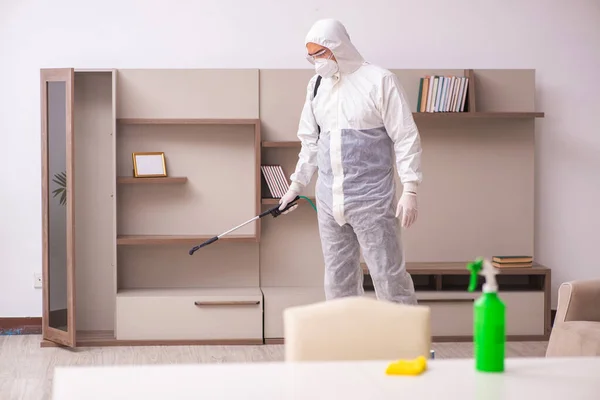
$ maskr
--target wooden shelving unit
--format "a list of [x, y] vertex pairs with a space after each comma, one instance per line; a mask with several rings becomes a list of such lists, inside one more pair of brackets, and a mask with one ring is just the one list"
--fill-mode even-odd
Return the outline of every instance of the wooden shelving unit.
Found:
[[[65, 290], [65, 309], [60, 311], [60, 326], [67, 325], [66, 331], [44, 329], [42, 346], [57, 345], [76, 346], [138, 344], [167, 344], [262, 343], [262, 295], [259, 285], [259, 254], [260, 220], [246, 225], [191, 257], [189, 249], [260, 213], [262, 207], [260, 190], [261, 124], [259, 117], [258, 70], [247, 69], [225, 70], [129, 69], [77, 72], [67, 68], [42, 72], [42, 87], [53, 86], [52, 97], [42, 90], [43, 108], [47, 101], [53, 107], [52, 118], [65, 114], [66, 138], [48, 137], [46, 113], [42, 139], [47, 148], [67, 143], [67, 159], [44, 165], [63, 165], [61, 171], [48, 171], [49, 176], [62, 173], [66, 161], [69, 191], [67, 208], [52, 197], [53, 182], [46, 178], [50, 203], [63, 215], [70, 215], [62, 234], [72, 234], [76, 225], [77, 239], [63, 251], [71, 276], [45, 280], [45, 293], [51, 292], [58, 297]], [[164, 151], [168, 177], [132, 177], [132, 152]], [[67, 94], [56, 101], [56, 85], [57, 80]], [[48, 288], [49, 282], [59, 281], [67, 288]], [[51, 314], [46, 300], [44, 320], [47, 325]], [[73, 198], [78, 205], [76, 214], [70, 204]], [[44, 239], [51, 241], [60, 236], [53, 233]], [[46, 275], [57, 268], [46, 268]]]
[[117, 178], [117, 183], [120, 184], [182, 184], [188, 181], [188, 177], [146, 177], [142, 178], [122, 176]]
[[[72, 191], [68, 192], [66, 241], [75, 238], [66, 249], [67, 281], [65, 323], [76, 331], [45, 330], [42, 346], [89, 346], [277, 343], [283, 340], [283, 309], [324, 300], [322, 251], [315, 211], [307, 204], [284, 216], [257, 221], [190, 256], [187, 250], [279, 203], [279, 199], [261, 197], [261, 164], [282, 165], [287, 175], [293, 171], [301, 145], [296, 136], [299, 115], [313, 70], [219, 70], [135, 69], [80, 71], [61, 69], [44, 71], [41, 88], [57, 90], [53, 82], [64, 83], [67, 98], [50, 97], [42, 90], [42, 110], [65, 110], [66, 127], [67, 158], [50, 164], [65, 165]], [[535, 75], [533, 70], [467, 70], [392, 70], [401, 78], [410, 102], [416, 104], [419, 78], [428, 75], [465, 75], [471, 78], [464, 112], [412, 113], [420, 129], [425, 151], [423, 170], [427, 171], [419, 202], [424, 214], [404, 241], [418, 300], [432, 309], [432, 334], [435, 340], [471, 340], [473, 300], [480, 294], [466, 292], [469, 277], [465, 262], [443, 262], [493, 254], [529, 254], [533, 252], [534, 123], [545, 114], [535, 111]], [[504, 269], [497, 278], [507, 307], [508, 339], [545, 339], [550, 333], [550, 270], [538, 264], [532, 268]], [[165, 151], [168, 178], [135, 178], [131, 176], [131, 152]], [[52, 176], [62, 171], [50, 171], [44, 163], [44, 219], [54, 212], [65, 213], [65, 206], [52, 196]], [[49, 248], [55, 249], [57, 235], [45, 232], [44, 300], [50, 290], [58, 296], [56, 287], [49, 288], [51, 274]], [[464, 196], [475, 187], [482, 193], [501, 189], [511, 193], [510, 202], [501, 196]], [[365, 295], [374, 296], [372, 277], [363, 264]], [[48, 149], [48, 112], [42, 117], [42, 144]], [[302, 193], [314, 201], [314, 180]], [[47, 324], [51, 313], [45, 300], [43, 320]], [[469, 209], [469, 217], [456, 213], [456, 209]], [[442, 262], [410, 262], [430, 259]]]

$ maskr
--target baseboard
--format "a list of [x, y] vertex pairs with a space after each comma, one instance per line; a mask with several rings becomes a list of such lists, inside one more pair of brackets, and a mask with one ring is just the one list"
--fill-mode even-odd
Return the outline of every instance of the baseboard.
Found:
[[15, 335], [38, 334], [42, 333], [42, 317], [16, 317], [14, 318], [0, 318], [0, 335]]

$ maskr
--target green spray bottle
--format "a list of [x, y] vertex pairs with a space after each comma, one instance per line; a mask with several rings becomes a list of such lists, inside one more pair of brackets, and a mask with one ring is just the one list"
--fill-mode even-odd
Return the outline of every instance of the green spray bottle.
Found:
[[495, 276], [498, 272], [487, 259], [478, 259], [466, 266], [472, 272], [468, 291], [473, 292], [477, 286], [479, 273], [486, 278], [482, 288], [482, 296], [477, 299], [474, 304], [474, 354], [476, 370], [483, 372], [504, 372], [506, 332], [505, 334], [505, 305], [498, 295], [498, 287]]

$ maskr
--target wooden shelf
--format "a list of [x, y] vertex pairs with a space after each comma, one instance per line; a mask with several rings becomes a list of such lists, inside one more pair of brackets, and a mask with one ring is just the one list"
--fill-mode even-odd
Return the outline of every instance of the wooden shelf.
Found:
[[179, 184], [187, 182], [188, 178], [186, 177], [137, 177], [122, 176], [117, 178], [117, 183], [122, 184]]
[[135, 118], [118, 118], [117, 123], [124, 125], [256, 125], [260, 123], [260, 119], [177, 119], [157, 119]]
[[183, 287], [179, 288], [165, 287], [122, 289], [117, 290], [117, 297], [177, 297], [181, 296], [202, 297], [216, 297], [221, 298], [226, 297], [231, 300], [241, 297], [255, 296], [262, 297], [262, 292], [258, 286], [250, 286], [248, 287]]
[[412, 117], [416, 120], [429, 119], [497, 119], [520, 119], [541, 118], [545, 117], [543, 112], [433, 112], [435, 113], [427, 112], [414, 112]]
[[[117, 245], [150, 245], [173, 244], [190, 244], [194, 245], [199, 244], [213, 237], [208, 235], [117, 235]], [[253, 235], [230, 235], [219, 239], [219, 242], [225, 241], [228, 242], [255, 242], [257, 238]]]
[[279, 200], [281, 199], [275, 198], [263, 198], [261, 201], [263, 205], [275, 205], [279, 204]]
[[[468, 261], [463, 262], [407, 262], [406, 265], [407, 271], [412, 275], [469, 275], [470, 271], [466, 267]], [[534, 263], [532, 267], [517, 267], [498, 268], [499, 274], [520, 275], [545, 275], [549, 273], [550, 269], [539, 264]], [[369, 273], [365, 263], [361, 263], [361, 266], [365, 274]]]
[[[545, 114], [542, 112], [437, 112], [433, 113], [427, 112], [413, 112], [413, 118], [416, 120], [429, 120], [446, 119], [450, 120], [455, 119], [520, 119], [543, 118]], [[262, 141], [262, 148], [301, 148], [301, 143], [297, 140], [293, 141]]]
[[301, 147], [301, 145], [300, 141], [263, 141], [262, 143], [262, 147], [265, 148], [297, 148]]
[[[280, 199], [276, 198], [263, 198], [261, 201], [263, 205], [275, 205], [279, 204]], [[308, 197], [310, 200], [314, 202], [315, 200], [314, 196], [312, 197]], [[303, 200], [305, 199], [300, 199]]]

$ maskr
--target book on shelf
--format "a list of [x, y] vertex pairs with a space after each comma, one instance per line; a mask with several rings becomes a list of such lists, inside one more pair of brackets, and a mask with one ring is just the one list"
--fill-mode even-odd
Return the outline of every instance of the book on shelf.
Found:
[[417, 112], [464, 112], [466, 103], [469, 78], [462, 76], [450, 76], [433, 75], [420, 78], [417, 106]]
[[510, 268], [529, 267], [533, 266], [533, 256], [492, 256], [492, 265], [498, 268]]
[[262, 198], [279, 198], [283, 197], [289, 188], [289, 183], [283, 170], [280, 165], [261, 165], [262, 178]]

